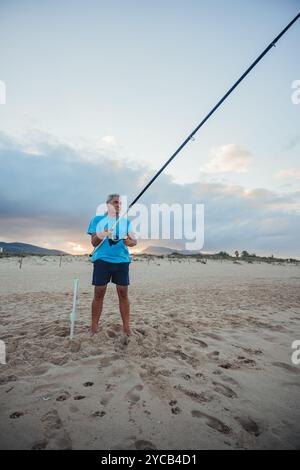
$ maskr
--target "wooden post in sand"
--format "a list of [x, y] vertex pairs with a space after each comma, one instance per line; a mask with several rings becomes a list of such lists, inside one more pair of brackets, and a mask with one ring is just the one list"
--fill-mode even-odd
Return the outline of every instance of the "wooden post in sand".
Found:
[[76, 314], [77, 295], [78, 291], [78, 286], [79, 280], [78, 278], [74, 278], [73, 281], [73, 290], [74, 288], [73, 297], [73, 304], [72, 311], [70, 317], [70, 339], [73, 339], [74, 333], [75, 323], [77, 315]]
[[20, 257], [19, 262], [19, 269], [23, 268], [22, 267], [22, 263], [23, 259], [24, 258]]
[[62, 259], [62, 255], [60, 255], [60, 259], [59, 266], [61, 269]]

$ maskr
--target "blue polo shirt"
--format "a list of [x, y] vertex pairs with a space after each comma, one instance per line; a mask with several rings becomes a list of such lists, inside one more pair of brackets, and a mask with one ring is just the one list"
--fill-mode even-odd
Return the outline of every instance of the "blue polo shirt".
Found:
[[[110, 245], [109, 240], [106, 238], [99, 248], [94, 253], [91, 259], [92, 263], [99, 259], [113, 263], [131, 262], [131, 258], [128, 249], [123, 240], [120, 240], [118, 243]], [[116, 217], [112, 218], [107, 215], [101, 215], [99, 216], [95, 216], [90, 222], [87, 232], [89, 234], [103, 231], [112, 227], [116, 221]], [[128, 219], [122, 218], [114, 229], [113, 234], [121, 239], [126, 237], [128, 233], [133, 231], [131, 223]]]

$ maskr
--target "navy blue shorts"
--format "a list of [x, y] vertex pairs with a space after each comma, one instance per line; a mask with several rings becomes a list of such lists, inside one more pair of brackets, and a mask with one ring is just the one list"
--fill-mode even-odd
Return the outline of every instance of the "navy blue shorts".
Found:
[[99, 259], [94, 262], [93, 275], [92, 284], [96, 286], [105, 285], [111, 282], [116, 284], [125, 286], [129, 285], [129, 264], [131, 264], [127, 262], [119, 263], [113, 263], [104, 261]]

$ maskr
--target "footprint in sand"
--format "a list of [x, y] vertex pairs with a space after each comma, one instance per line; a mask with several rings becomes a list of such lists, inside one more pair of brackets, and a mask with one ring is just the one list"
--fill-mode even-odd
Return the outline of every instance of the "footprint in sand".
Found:
[[142, 328], [135, 328], [135, 330], [133, 330], [143, 336], [147, 335], [146, 334], [146, 330]]
[[53, 327], [51, 326], [49, 327], [45, 327], [40, 329], [39, 334], [39, 336], [49, 336], [53, 331]]
[[272, 343], [277, 340], [275, 339], [277, 338], [270, 336], [267, 336], [263, 337], [264, 340]]
[[215, 391], [229, 398], [237, 398], [237, 394], [229, 387], [221, 383], [217, 382], [213, 382], [214, 387], [214, 391]]
[[164, 377], [168, 377], [172, 375], [172, 372], [170, 370], [164, 369], [158, 369], [156, 373], [158, 375], [162, 375]]
[[217, 334], [213, 333], [202, 333], [206, 335], [204, 336], [207, 336], [213, 339], [220, 341], [225, 341], [225, 339], [221, 336]]
[[199, 372], [194, 375], [198, 378], [204, 378], [204, 374]]
[[94, 385], [94, 383], [89, 381], [82, 384], [84, 385], [82, 386], [86, 387], [90, 387]]
[[70, 349], [72, 353], [76, 353], [80, 351], [81, 347], [81, 342], [77, 340], [78, 341], [74, 341], [72, 340], [70, 344]]
[[225, 362], [221, 364], [218, 366], [224, 369], [235, 369], [236, 367], [233, 363], [227, 362]]
[[272, 364], [273, 366], [281, 368], [287, 371], [295, 373], [299, 373], [299, 371], [300, 369], [296, 367], [290, 365], [282, 362], [273, 362]]
[[41, 420], [44, 430], [45, 435], [47, 439], [47, 446], [49, 449], [53, 449], [72, 450], [72, 444], [70, 439], [63, 427], [63, 425], [57, 411], [53, 409], [43, 416]]
[[97, 411], [93, 412], [91, 416], [94, 417], [101, 417], [105, 416], [106, 412], [104, 411]]
[[256, 362], [253, 359], [247, 358], [243, 356], [238, 356], [238, 360], [240, 364], [244, 365], [248, 365], [252, 367], [255, 367], [256, 366]]
[[113, 396], [113, 394], [111, 393], [107, 394], [103, 394], [103, 395], [100, 401], [101, 405], [106, 406], [109, 402]]
[[115, 385], [113, 384], [105, 384], [105, 389], [108, 393], [109, 390], [113, 390], [115, 387]]
[[62, 355], [52, 356], [50, 362], [55, 365], [61, 366], [65, 364], [69, 361], [69, 354], [64, 354], [66, 355]]
[[139, 384], [135, 386], [127, 393], [126, 397], [131, 404], [134, 404], [136, 403], [141, 399], [139, 391], [143, 390], [143, 385]]
[[195, 337], [189, 337], [189, 340], [195, 344], [196, 344], [202, 347], [202, 348], [206, 348], [208, 347], [207, 343], [206, 343], [203, 341]]
[[100, 348], [94, 348], [90, 350], [89, 353], [90, 356], [101, 356], [102, 352], [102, 349]]
[[191, 379], [191, 376], [188, 374], [184, 374], [183, 373], [182, 378], [187, 381]]
[[44, 428], [46, 432], [59, 429], [62, 428], [62, 423], [56, 410], [51, 410], [51, 411], [44, 415], [41, 419], [42, 422], [44, 426]]
[[177, 404], [177, 400], [171, 400], [170, 402], [169, 400], [169, 405], [172, 406], [173, 406]]
[[120, 355], [118, 354], [114, 354], [112, 355], [100, 357], [98, 362], [99, 362], [98, 370], [102, 371], [103, 367], [107, 367], [111, 365], [113, 362], [118, 360], [119, 358], [120, 360]]
[[24, 412], [20, 412], [16, 411], [17, 412], [12, 412], [14, 413], [10, 414], [10, 418], [13, 419], [17, 419], [24, 415]]
[[180, 391], [190, 398], [192, 400], [199, 403], [205, 403], [209, 402], [213, 400], [213, 397], [203, 392], [199, 393], [192, 390], [190, 390], [184, 387], [179, 384], [174, 386], [175, 389]]
[[72, 405], [71, 404], [69, 408], [70, 412], [75, 413], [77, 413], [79, 410], [80, 409], [76, 406]]
[[129, 344], [130, 342], [130, 337], [127, 335], [123, 333], [120, 339], [119, 343], [121, 348], [123, 348]]
[[214, 360], [218, 359], [218, 357], [220, 354], [220, 352], [218, 351], [214, 351], [210, 352], [208, 355], [207, 353], [207, 357]]
[[171, 410], [172, 414], [176, 414], [174, 415], [181, 413], [181, 408], [178, 406], [174, 406], [177, 405], [177, 400], [172, 400], [170, 401], [169, 402], [170, 407], [171, 405]]
[[62, 327], [57, 327], [54, 331], [54, 335], [60, 337], [65, 337], [69, 336], [69, 332], [70, 333], [68, 328], [63, 327], [61, 328]]
[[253, 360], [245, 357], [243, 356], [238, 356], [237, 360], [236, 361], [228, 362], [223, 362], [218, 366], [224, 369], [239, 369], [243, 366], [251, 367], [255, 367], [256, 365], [256, 361]]
[[221, 421], [214, 417], [202, 412], [198, 410], [192, 410], [191, 413], [193, 417], [202, 418], [203, 418], [208, 426], [214, 429], [223, 434], [229, 434], [231, 431], [231, 429]]
[[248, 417], [235, 417], [234, 419], [240, 424], [245, 431], [257, 437], [258, 436], [261, 434], [261, 431], [255, 421]]
[[116, 332], [111, 329], [107, 329], [109, 330], [106, 330], [106, 335], [107, 337], [113, 339], [111, 338], [116, 338], [117, 334]]
[[171, 410], [172, 414], [178, 415], [177, 414], [181, 413], [181, 409], [177, 406], [176, 407], [172, 407]]
[[71, 396], [69, 392], [64, 392], [56, 398], [56, 401], [65, 401], [71, 397]]
[[43, 450], [47, 447], [48, 443], [47, 439], [42, 441], [36, 442], [31, 448], [31, 450]]
[[105, 356], [101, 358], [100, 359], [99, 361], [100, 365], [96, 368], [98, 368], [101, 372], [103, 367], [107, 367], [111, 365], [112, 361], [112, 360], [111, 356]]
[[6, 352], [8, 353], [12, 353], [16, 352], [16, 351], [18, 347], [18, 342], [16, 341], [14, 342], [8, 343], [6, 348]]
[[113, 324], [109, 326], [110, 329], [116, 332], [120, 332], [122, 330], [122, 326], [119, 324]]
[[80, 395], [75, 395], [73, 398], [73, 399], [78, 401], [87, 398], [85, 396], [78, 394]]
[[240, 385], [236, 380], [231, 377], [225, 375], [221, 373], [222, 377], [221, 378], [223, 381], [231, 384], [236, 386], [240, 386]]
[[139, 440], [134, 443], [136, 449], [139, 450], [147, 450], [156, 449], [156, 447], [152, 442], [144, 440]]
[[36, 376], [45, 374], [49, 369], [49, 367], [47, 366], [38, 366], [36, 367], [35, 367], [30, 370], [30, 374]]

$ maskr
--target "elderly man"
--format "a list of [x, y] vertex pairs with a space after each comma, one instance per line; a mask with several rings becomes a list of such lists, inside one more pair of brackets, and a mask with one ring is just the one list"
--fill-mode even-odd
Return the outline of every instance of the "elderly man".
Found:
[[103, 302], [108, 282], [116, 283], [116, 288], [119, 300], [119, 307], [123, 324], [123, 330], [128, 336], [132, 335], [129, 323], [130, 313], [130, 306], [128, 296], [129, 274], [129, 265], [131, 260], [128, 247], [136, 246], [137, 242], [129, 220], [122, 217], [116, 227], [112, 229], [119, 216], [121, 209], [121, 199], [119, 194], [109, 194], [106, 201], [107, 207], [107, 213], [103, 215], [94, 217], [91, 221], [87, 233], [91, 235], [91, 242], [94, 248], [100, 245], [93, 255], [92, 260], [94, 266], [93, 271], [94, 298], [92, 304], [92, 315], [91, 334], [92, 336], [96, 333], [103, 306]]

